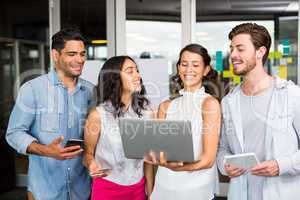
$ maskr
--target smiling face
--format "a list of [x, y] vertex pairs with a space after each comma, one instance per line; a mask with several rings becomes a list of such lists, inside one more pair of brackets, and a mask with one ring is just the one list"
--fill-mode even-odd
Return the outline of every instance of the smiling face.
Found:
[[123, 92], [130, 92], [128, 93], [140, 92], [141, 90], [141, 77], [136, 65], [133, 61], [129, 59], [125, 59], [125, 60], [122, 66], [120, 76], [121, 77], [122, 89]]
[[260, 50], [256, 50], [251, 40], [251, 36], [248, 34], [239, 34], [235, 36], [232, 39], [230, 47], [230, 58], [232, 63], [234, 67], [234, 72], [236, 75], [240, 75], [244, 76], [254, 69], [257, 64], [260, 61], [262, 64], [262, 56], [260, 56], [261, 52], [257, 52]]
[[184, 88], [192, 91], [198, 89], [202, 84], [203, 75], [204, 77], [209, 71], [209, 66], [205, 66], [202, 56], [196, 53], [195, 53], [188, 51], [184, 51], [181, 55], [180, 62], [178, 66], [178, 71], [181, 81], [183, 82]]
[[83, 41], [75, 40], [70, 40], [66, 42], [65, 43], [64, 47], [60, 52], [55, 49], [52, 49], [52, 54], [55, 65], [56, 70], [62, 74], [66, 77], [74, 78], [80, 76], [82, 72], [83, 67], [85, 60], [85, 55], [86, 53]]

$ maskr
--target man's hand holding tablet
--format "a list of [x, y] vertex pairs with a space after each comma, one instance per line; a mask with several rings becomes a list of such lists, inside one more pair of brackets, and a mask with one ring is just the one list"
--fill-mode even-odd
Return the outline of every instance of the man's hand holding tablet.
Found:
[[227, 156], [225, 156], [224, 162], [225, 170], [229, 177], [232, 178], [237, 177], [243, 174], [248, 170], [254, 167], [259, 163], [255, 154], [253, 153], [245, 153], [243, 154], [239, 154]]

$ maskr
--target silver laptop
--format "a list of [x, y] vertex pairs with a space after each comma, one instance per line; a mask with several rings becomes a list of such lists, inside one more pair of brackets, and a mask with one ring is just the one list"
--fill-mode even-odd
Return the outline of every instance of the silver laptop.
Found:
[[154, 151], [158, 159], [159, 151], [165, 152], [166, 157], [168, 161], [176, 161], [195, 162], [193, 146], [193, 141], [190, 121], [176, 120], [145, 119], [135, 119], [119, 118], [119, 125], [123, 146], [124, 151], [127, 158], [134, 159], [143, 159], [150, 151]]

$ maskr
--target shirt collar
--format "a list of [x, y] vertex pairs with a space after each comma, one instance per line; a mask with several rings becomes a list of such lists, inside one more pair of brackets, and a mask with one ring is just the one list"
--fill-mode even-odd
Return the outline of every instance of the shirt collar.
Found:
[[[59, 85], [64, 86], [64, 85], [60, 79], [58, 77], [57, 73], [55, 69], [52, 69], [49, 74], [50, 80], [50, 82], [54, 85]], [[79, 77], [76, 85], [76, 88], [83, 89], [84, 89], [83, 82], [84, 81], [80, 78]]]
[[49, 74], [50, 82], [54, 84], [52, 85], [63, 85], [63, 84], [60, 79], [59, 79], [55, 70], [53, 69], [52, 69]]
[[282, 79], [276, 75], [275, 76], [275, 87], [278, 89], [282, 89], [286, 88], [289, 82], [290, 81], [288, 81], [284, 79]]
[[[275, 82], [274, 87], [277, 89], [285, 89], [290, 82], [291, 84], [291, 81], [288, 81], [284, 79], [282, 79], [276, 75], [272, 76], [275, 78]], [[241, 92], [241, 83], [238, 85], [234, 88], [233, 88], [229, 94], [234, 94], [238, 92]]]
[[205, 88], [202, 86], [203, 87], [199, 88], [196, 90], [192, 92], [191, 91], [187, 91], [183, 89], [182, 88], [179, 92], [180, 95], [185, 96], [192, 95], [196, 95], [196, 96], [205, 94]]

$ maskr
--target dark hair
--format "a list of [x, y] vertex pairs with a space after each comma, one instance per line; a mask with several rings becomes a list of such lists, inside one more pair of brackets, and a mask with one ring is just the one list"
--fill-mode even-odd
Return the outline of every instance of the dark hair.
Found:
[[59, 53], [64, 47], [66, 42], [72, 40], [82, 41], [85, 42], [85, 40], [81, 33], [78, 29], [74, 28], [65, 28], [56, 33], [52, 36], [52, 42], [51, 49], [54, 49], [58, 51]]
[[242, 24], [235, 26], [231, 31], [228, 36], [230, 40], [234, 39], [232, 38], [239, 34], [248, 34], [251, 36], [251, 40], [256, 50], [257, 49], [261, 47], [264, 46], [267, 50], [264, 56], [263, 57], [263, 64], [265, 64], [266, 60], [267, 60], [271, 44], [271, 38], [269, 33], [265, 27], [257, 24], [255, 23], [242, 23]]
[[210, 67], [210, 69], [209, 73], [205, 76], [204, 76], [202, 81], [206, 92], [210, 94], [214, 95], [217, 93], [214, 91], [214, 87], [210, 84], [209, 83], [215, 84], [217, 82], [215, 82], [218, 76], [218, 73], [210, 66], [211, 58], [208, 53], [207, 49], [202, 46], [198, 44], [190, 44], [186, 46], [180, 51], [179, 58], [179, 59], [177, 62], [177, 71], [176, 75], [172, 77], [172, 81], [174, 81], [175, 82], [177, 86], [177, 90], [179, 90], [183, 88], [183, 84], [182, 81], [179, 76], [178, 67], [180, 65], [181, 61], [182, 54], [186, 51], [190, 52], [195, 53], [201, 56], [204, 62], [205, 67]]
[[[122, 108], [125, 106], [123, 102], [121, 102], [122, 88], [122, 84], [120, 75], [120, 71], [126, 59], [130, 60], [136, 64], [132, 58], [128, 56], [116, 56], [107, 60], [104, 64], [99, 74], [98, 79], [98, 85], [96, 86], [97, 94], [97, 104], [105, 103], [110, 102], [113, 107], [113, 111], [112, 112], [114, 117], [120, 117], [123, 113]], [[141, 118], [142, 115], [141, 111], [146, 109], [146, 106], [149, 105], [149, 100], [145, 97], [146, 91], [141, 78], [141, 91], [133, 93], [131, 105], [134, 112]]]

